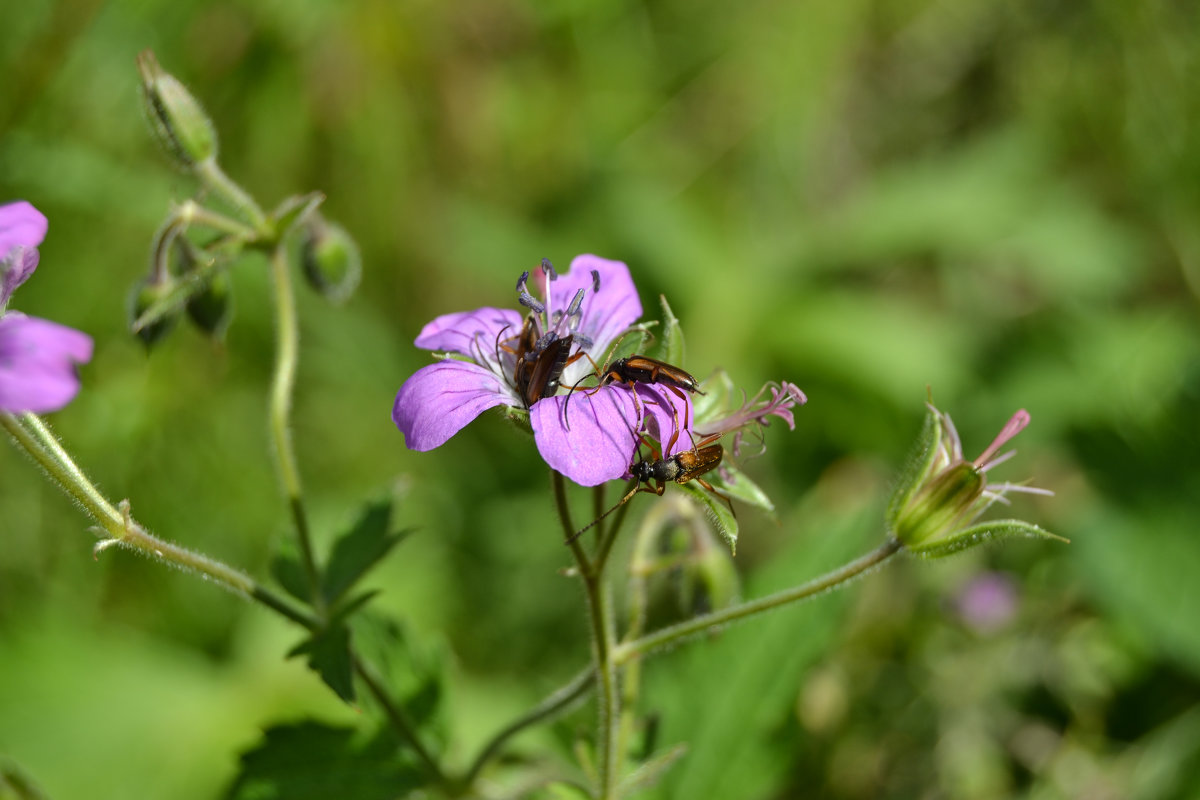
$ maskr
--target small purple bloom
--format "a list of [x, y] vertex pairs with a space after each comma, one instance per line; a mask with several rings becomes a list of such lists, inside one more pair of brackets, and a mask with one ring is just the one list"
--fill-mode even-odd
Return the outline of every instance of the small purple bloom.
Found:
[[[562, 410], [568, 396], [553, 396], [560, 386], [572, 386], [593, 369], [584, 352], [601, 354], [642, 315], [642, 307], [626, 264], [583, 254], [574, 259], [569, 270], [560, 276], [548, 262], [532, 276], [544, 299], [539, 301], [528, 290], [528, 273], [517, 282], [518, 301], [532, 312], [527, 320], [515, 310], [488, 307], [440, 316], [425, 326], [415, 341], [416, 346], [449, 354], [416, 372], [400, 387], [392, 413], [409, 449], [423, 451], [438, 447], [486, 409], [499, 406], [528, 410], [538, 450], [549, 465], [580, 485], [593, 486], [626, 475], [642, 428], [661, 428], [685, 418], [683, 405], [640, 388], [637, 402], [630, 388], [616, 385], [571, 394], [569, 429]], [[525, 396], [517, 373], [571, 337], [560, 378], [545, 386], [545, 396]], [[519, 364], [520, 339], [527, 330], [534, 341]]]
[[[772, 416], [782, 419], [791, 430], [795, 430], [793, 407], [807, 403], [807, 396], [794, 384], [785, 381], [780, 383], [768, 382], [752, 399], [744, 400], [739, 409], [723, 417], [696, 425], [707, 435], [734, 432], [730, 450], [735, 457], [740, 456], [746, 429], [754, 426], [753, 430], [761, 437], [761, 429], [767, 427]], [[770, 397], [764, 400], [762, 395], [770, 392]]]
[[14, 290], [30, 276], [38, 264], [39, 255], [37, 248], [44, 239], [48, 225], [44, 215], [27, 202], [21, 201], [0, 206], [0, 313], [7, 304]]
[[1018, 600], [1016, 587], [1011, 578], [1001, 572], [988, 572], [974, 577], [957, 593], [955, 604], [958, 614], [965, 624], [978, 633], [985, 634], [997, 631], [1009, 622], [1016, 613]]
[[30, 276], [38, 264], [37, 246], [43, 241], [47, 228], [46, 218], [26, 201], [0, 206], [0, 413], [43, 413], [63, 408], [77, 393], [80, 386], [74, 365], [91, 360], [92, 340], [84, 334], [56, 323], [14, 312], [3, 313], [14, 290]]

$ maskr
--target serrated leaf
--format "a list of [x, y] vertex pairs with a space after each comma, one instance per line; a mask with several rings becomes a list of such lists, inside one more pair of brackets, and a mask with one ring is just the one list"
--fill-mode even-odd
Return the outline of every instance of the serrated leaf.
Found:
[[373, 566], [407, 535], [409, 531], [389, 532], [392, 504], [390, 499], [368, 503], [356, 524], [335, 542], [327, 567], [324, 571], [322, 593], [328, 605], [333, 605]]
[[720, 488], [732, 498], [759, 508], [773, 515], [775, 511], [775, 506], [766, 493], [742, 471], [727, 462], [723, 462], [721, 468], [723, 480]]
[[686, 753], [688, 748], [686, 743], [681, 743], [664, 751], [657, 753], [631, 773], [621, 784], [619, 796], [627, 796], [641, 790], [653, 787], [665, 773], [671, 767]]
[[275, 556], [270, 563], [270, 573], [284, 590], [294, 598], [307, 604], [312, 602], [313, 597], [306, 574], [297, 556], [289, 552], [284, 552]]
[[928, 408], [920, 435], [903, 468], [897, 479], [895, 488], [889, 499], [885, 515], [885, 519], [889, 529], [894, 530], [901, 512], [915, 494], [921, 489], [923, 477], [931, 471], [943, 434], [940, 415]]
[[660, 295], [660, 302], [663, 313], [663, 360], [669, 364], [676, 365], [683, 365], [685, 356], [685, 348], [682, 330], [679, 320], [675, 316], [664, 295]]
[[354, 704], [356, 697], [353, 679], [353, 661], [350, 649], [350, 630], [343, 624], [336, 624], [315, 633], [303, 641], [288, 653], [289, 657], [308, 655], [307, 663], [337, 695], [347, 703]]
[[283, 200], [272, 213], [275, 224], [277, 238], [281, 239], [298, 226], [303, 224], [309, 217], [325, 200], [325, 195], [321, 192], [315, 191], [304, 195], [293, 195]]
[[376, 666], [394, 698], [399, 698], [411, 720], [419, 729], [431, 730], [439, 736], [440, 714], [444, 695], [445, 657], [438, 648], [417, 646], [401, 623], [376, 612], [369, 611], [354, 616], [352, 621], [356, 651], [365, 659]]
[[736, 555], [736, 546], [739, 527], [736, 518], [731, 510], [722, 500], [698, 485], [691, 483], [679, 484], [681, 489], [689, 494], [706, 508], [717, 532], [726, 542], [729, 546], [732, 554]]
[[990, 541], [1021, 536], [1050, 539], [1069, 544], [1067, 539], [1056, 535], [1036, 525], [1018, 520], [999, 520], [985, 522], [969, 527], [946, 539], [931, 541], [915, 547], [906, 548], [911, 552], [924, 558], [938, 558], [950, 555]]
[[365, 744], [356, 744], [354, 729], [335, 727], [312, 721], [305, 721], [297, 724], [276, 726], [265, 731], [262, 743], [241, 755], [239, 773], [225, 796], [226, 800], [325, 800], [342, 797], [357, 800], [394, 800], [421, 786], [423, 782], [415, 767], [398, 758], [395, 742], [388, 736], [382, 735]]

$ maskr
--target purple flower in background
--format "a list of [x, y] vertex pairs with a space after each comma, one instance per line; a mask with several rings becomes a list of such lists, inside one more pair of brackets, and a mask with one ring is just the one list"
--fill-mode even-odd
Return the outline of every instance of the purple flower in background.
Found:
[[955, 601], [956, 610], [963, 622], [978, 633], [984, 634], [993, 632], [1003, 627], [1013, 618], [1017, 609], [1017, 589], [1011, 578], [1001, 572], [988, 572], [974, 577], [958, 591]]
[[[419, 347], [451, 354], [417, 371], [403, 384], [396, 397], [392, 416], [410, 450], [426, 451], [438, 447], [487, 409], [500, 406], [528, 410], [538, 450], [549, 465], [580, 485], [591, 486], [626, 475], [642, 428], [657, 432], [690, 418], [690, 401], [640, 384], [636, 402], [629, 386], [612, 385], [555, 397], [560, 386], [572, 386], [592, 370], [592, 363], [583, 353], [601, 354], [640, 317], [643, 310], [626, 264], [590, 255], [576, 256], [567, 272], [559, 276], [547, 260], [532, 276], [544, 299], [539, 301], [528, 290], [528, 272], [517, 282], [518, 301], [532, 312], [526, 317], [512, 309], [485, 308], [440, 316], [425, 326], [414, 343]], [[691, 446], [688, 436], [679, 436], [678, 450]], [[569, 429], [562, 408], [570, 397]]]
[[14, 290], [30, 276], [38, 264], [37, 246], [43, 241], [47, 228], [46, 218], [26, 201], [0, 206], [0, 413], [42, 413], [60, 409], [72, 400], [81, 386], [75, 370], [76, 364], [91, 360], [92, 340], [83, 333], [56, 323], [14, 312], [3, 313]]

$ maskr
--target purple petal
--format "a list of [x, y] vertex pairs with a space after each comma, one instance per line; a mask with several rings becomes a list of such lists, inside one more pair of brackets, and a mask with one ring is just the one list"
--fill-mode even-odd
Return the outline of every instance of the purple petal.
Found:
[[484, 367], [472, 363], [447, 359], [421, 368], [406, 381], [398, 392], [393, 409], [393, 419], [405, 437], [406, 446], [411, 450], [426, 451], [441, 445], [485, 410], [500, 405], [517, 405], [509, 387], [495, 374]]
[[[636, 412], [631, 392], [626, 386], [604, 386], [591, 394], [579, 392], [542, 399], [531, 408], [530, 417], [538, 450], [547, 464], [581, 486], [594, 486], [627, 474], [638, 439], [634, 432]], [[564, 423], [563, 406], [570, 397], [567, 421], [570, 425], [569, 431]]]
[[24, 201], [20, 201], [0, 206], [0, 258], [4, 257], [14, 247], [36, 248], [44, 239], [48, 226], [47, 218], [29, 203]]
[[583, 391], [543, 399], [532, 407], [530, 417], [538, 450], [549, 465], [579, 485], [591, 486], [628, 476], [640, 440], [636, 433], [640, 417], [648, 438], [666, 448], [674, 432], [679, 428], [677, 439], [666, 453], [666, 457], [693, 448], [688, 430], [681, 428], [691, 415], [690, 398], [685, 394], [681, 399], [665, 388], [639, 384], [637, 402], [628, 386], [613, 384], [587, 393]]
[[[582, 305], [582, 317], [578, 332], [587, 336], [593, 343], [591, 351], [598, 359], [618, 336], [641, 317], [643, 310], [628, 268], [623, 262], [608, 260], [592, 255], [581, 255], [572, 260], [569, 271], [550, 284], [552, 310], [565, 310], [579, 289], [585, 289], [587, 293]], [[598, 273], [600, 285], [600, 292], [593, 293], [593, 270]]]
[[524, 319], [519, 312], [513, 310], [486, 307], [475, 310], [442, 315], [426, 325], [415, 341], [415, 345], [425, 349], [456, 353], [474, 359], [477, 363], [489, 366], [493, 372], [499, 372], [496, 354], [498, 341], [520, 334]]
[[29, 203], [23, 201], [0, 206], [0, 308], [7, 303], [14, 290], [30, 276], [37, 266], [39, 256], [36, 248], [43, 241], [47, 228], [47, 219]]
[[89, 361], [92, 354], [92, 339], [85, 334], [53, 322], [12, 312], [0, 317], [0, 411], [15, 413], [29, 412], [42, 413], [58, 410], [71, 401], [79, 390], [80, 384], [75, 368], [75, 364]]

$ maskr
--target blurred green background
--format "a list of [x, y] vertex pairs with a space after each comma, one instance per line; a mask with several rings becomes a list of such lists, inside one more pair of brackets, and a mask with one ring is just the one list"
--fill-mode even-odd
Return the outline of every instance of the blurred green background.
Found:
[[[338, 309], [305, 291], [295, 437], [318, 535], [324, 542], [352, 521], [361, 500], [399, 487], [401, 522], [420, 528], [370, 580], [423, 646], [448, 653], [450, 763], [464, 764], [488, 733], [575, 673], [588, 657], [582, 601], [551, 513], [547, 476], [529, 440], [490, 414], [432, 453], [408, 453], [388, 415], [396, 389], [429, 358], [410, 341], [435, 314], [512, 302], [515, 276], [547, 256], [560, 266], [584, 251], [628, 262], [650, 313], [665, 292], [688, 334], [687, 369], [702, 376], [720, 365], [751, 392], [767, 379], [792, 379], [809, 394], [794, 434], [774, 425], [764, 457], [744, 465], [779, 504], [779, 523], [745, 508], [737, 562], [748, 597], [804, 579], [874, 546], [890, 479], [919, 429], [928, 384], [975, 456], [1019, 406], [1034, 418], [998, 479], [1032, 479], [1058, 496], [1018, 500], [1015, 513], [1072, 539], [1071, 546], [1020, 541], [940, 562], [902, 561], [843, 591], [651, 660], [644, 699], [664, 746], [689, 740], [691, 752], [649, 796], [664, 798], [1189, 798], [1200, 796], [1200, 435], [1200, 351], [1195, 310], [1200, 278], [1200, 15], [1192, 4], [1159, 0], [727, 2], [684, 1], [253, 2], [33, 0], [0, 4], [0, 200], [29, 199], [51, 218], [40, 269], [13, 305], [90, 332], [97, 342], [81, 395], [52, 422], [101, 487], [162, 535], [262, 575], [288, 528], [264, 428], [273, 336], [264, 260], [249, 259], [234, 271], [239, 315], [221, 346], [183, 326], [149, 356], [125, 331], [127, 290], [146, 270], [149, 240], [169, 204], [194, 190], [156, 151], [140, 114], [134, 56], [147, 47], [203, 101], [219, 127], [224, 168], [266, 204], [315, 188], [362, 247], [365, 273], [358, 295]], [[87, 521], [12, 448], [0, 448], [0, 752], [55, 798], [209, 798], [221, 794], [266, 725], [310, 716], [348, 726], [362, 720], [286, 653], [297, 630], [201, 581], [113, 550], [94, 561]], [[1016, 592], [1013, 615], [987, 627], [963, 619], [956, 598], [985, 571], [1006, 574]], [[593, 732], [587, 711], [516, 740], [527, 756], [568, 752], [572, 738]]]

